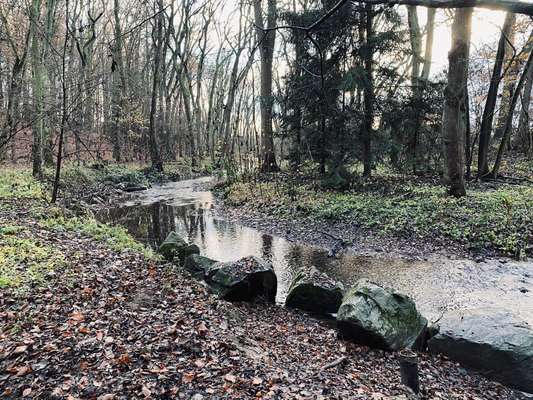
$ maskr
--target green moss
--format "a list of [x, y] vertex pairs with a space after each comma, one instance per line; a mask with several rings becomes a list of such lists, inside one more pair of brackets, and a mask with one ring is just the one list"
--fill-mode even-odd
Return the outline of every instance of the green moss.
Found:
[[48, 229], [60, 231], [69, 231], [82, 233], [92, 237], [97, 240], [105, 243], [111, 248], [117, 251], [122, 251], [129, 250], [142, 253], [147, 259], [154, 260], [160, 259], [152, 250], [136, 240], [130, 235], [124, 227], [118, 226], [113, 226], [101, 223], [90, 217], [86, 217], [82, 219], [77, 217], [67, 218], [63, 216], [41, 219], [40, 224]]
[[10, 234], [3, 233], [0, 237], [0, 287], [5, 287], [10, 286], [17, 287], [27, 283], [38, 284], [44, 283], [46, 273], [54, 270], [65, 265], [65, 259], [63, 254], [56, 248], [49, 246], [45, 246], [33, 239], [19, 238]]
[[39, 199], [44, 198], [43, 186], [36, 180], [33, 177], [30, 170], [26, 169], [4, 169], [0, 171], [0, 199]]
[[349, 192], [324, 191], [316, 190], [317, 185], [310, 183], [296, 185], [287, 183], [269, 182], [257, 184], [240, 182], [228, 186], [223, 190], [228, 204], [234, 206], [253, 204], [255, 210], [263, 210], [270, 214], [287, 218], [297, 215], [302, 215], [331, 220], [341, 220], [351, 222], [380, 236], [393, 236], [414, 239], [451, 240], [474, 250], [485, 248], [494, 249], [503, 254], [519, 257], [532, 253], [533, 223], [533, 188], [528, 186], [510, 185], [500, 185], [495, 189], [484, 186], [471, 186], [467, 196], [459, 199], [447, 196], [445, 188], [440, 185], [416, 182], [390, 182], [385, 178], [367, 186], [363, 185]]

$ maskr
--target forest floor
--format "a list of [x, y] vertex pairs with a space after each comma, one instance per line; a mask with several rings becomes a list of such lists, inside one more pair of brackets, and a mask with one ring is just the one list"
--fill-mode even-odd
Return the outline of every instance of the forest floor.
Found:
[[[318, 399], [322, 398], [373, 399], [410, 398], [400, 383], [397, 354], [373, 350], [339, 340], [330, 324], [278, 306], [261, 304], [234, 304], [219, 300], [203, 285], [175, 266], [164, 263], [152, 252], [133, 240], [122, 228], [103, 225], [88, 217], [75, 217], [67, 210], [50, 206], [43, 197], [41, 186], [19, 171], [16, 176], [0, 173], [0, 398], [87, 399], [180, 398], [186, 399], [241, 398]], [[522, 395], [467, 371], [451, 361], [421, 353], [420, 362], [423, 399], [520, 399]]]
[[341, 239], [344, 243], [361, 254], [388, 253], [426, 259], [430, 255], [453, 255], [481, 260], [487, 257], [511, 257], [521, 260], [533, 254], [533, 184], [527, 179], [499, 182], [472, 182], [467, 185], [468, 196], [458, 199], [447, 196], [445, 189], [437, 180], [431, 178], [411, 177], [391, 173], [379, 175], [369, 180], [355, 181], [348, 190], [340, 191], [328, 190], [323, 187], [321, 181], [310, 176], [278, 173], [223, 185], [217, 189], [225, 207], [225, 213], [244, 224], [287, 237], [291, 240], [311, 242], [329, 247], [335, 243], [335, 238]]

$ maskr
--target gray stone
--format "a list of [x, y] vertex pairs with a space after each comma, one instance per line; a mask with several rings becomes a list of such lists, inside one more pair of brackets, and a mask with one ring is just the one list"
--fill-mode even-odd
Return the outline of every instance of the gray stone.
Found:
[[206, 281], [220, 298], [230, 301], [250, 301], [254, 299], [261, 298], [269, 302], [274, 302], [277, 288], [277, 279], [271, 264], [264, 261], [256, 257], [251, 256], [232, 262], [219, 262], [211, 265], [207, 270], [205, 276]]
[[200, 278], [204, 278], [207, 272], [212, 265], [217, 263], [217, 261], [197, 254], [190, 254], [185, 260], [184, 264], [184, 268], [196, 277]]
[[429, 352], [443, 354], [467, 367], [477, 370], [482, 374], [494, 380], [523, 391], [533, 393], [533, 331], [531, 326], [506, 310], [488, 308], [457, 312], [449, 312], [440, 322], [440, 332], [428, 341]]
[[427, 321], [417, 310], [414, 302], [409, 297], [378, 285], [367, 280], [359, 280], [355, 286], [346, 293], [337, 314], [337, 320], [340, 336], [360, 344], [387, 350], [400, 350], [406, 348], [421, 348], [424, 339], [427, 325]]
[[176, 257], [182, 264], [186, 257], [192, 254], [199, 254], [200, 250], [197, 245], [188, 243], [175, 232], [171, 231], [165, 240], [160, 246], [158, 250], [168, 261], [173, 261]]
[[320, 314], [331, 314], [336, 313], [341, 304], [344, 289], [341, 283], [336, 282], [325, 274], [320, 272], [314, 265], [311, 269], [302, 269], [297, 272], [291, 283], [285, 303], [286, 307], [296, 308], [313, 313]]

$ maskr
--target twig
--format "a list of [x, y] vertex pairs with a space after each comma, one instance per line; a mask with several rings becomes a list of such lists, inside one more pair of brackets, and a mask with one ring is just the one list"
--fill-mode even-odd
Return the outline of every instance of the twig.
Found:
[[335, 367], [339, 365], [345, 364], [347, 362], [347, 358], [346, 356], [342, 356], [332, 362], [327, 364], [320, 369], [319, 373], [321, 373], [327, 370]]

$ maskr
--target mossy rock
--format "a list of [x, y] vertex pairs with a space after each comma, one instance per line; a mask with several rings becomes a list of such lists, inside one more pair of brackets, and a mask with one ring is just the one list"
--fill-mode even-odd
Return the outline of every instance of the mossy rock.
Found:
[[320, 314], [333, 314], [337, 312], [341, 304], [344, 290], [343, 285], [335, 281], [314, 267], [310, 269], [302, 269], [298, 271], [291, 283], [285, 303], [287, 307], [299, 309], [313, 313]]
[[391, 289], [385, 288], [364, 279], [357, 282], [355, 286], [346, 293], [337, 314], [337, 322], [340, 336], [345, 339], [351, 340], [362, 345], [394, 351], [406, 348], [421, 348], [425, 336], [427, 324], [427, 320], [417, 311], [415, 303], [406, 295], [400, 294]]
[[262, 299], [268, 302], [275, 302], [277, 287], [277, 278], [270, 263], [256, 257], [251, 256], [232, 262], [219, 262], [210, 266], [206, 271], [205, 279], [217, 295], [224, 300], [233, 301], [251, 301], [257, 299]]
[[200, 250], [198, 246], [194, 244], [189, 244], [175, 232], [171, 231], [168, 235], [164, 242], [160, 245], [158, 251], [162, 254], [165, 259], [169, 261], [173, 261], [177, 258], [182, 264], [186, 257], [193, 254], [199, 254]]
[[197, 254], [191, 254], [185, 258], [184, 267], [189, 272], [196, 277], [200, 278], [204, 278], [207, 272], [212, 265], [217, 263], [217, 261]]

